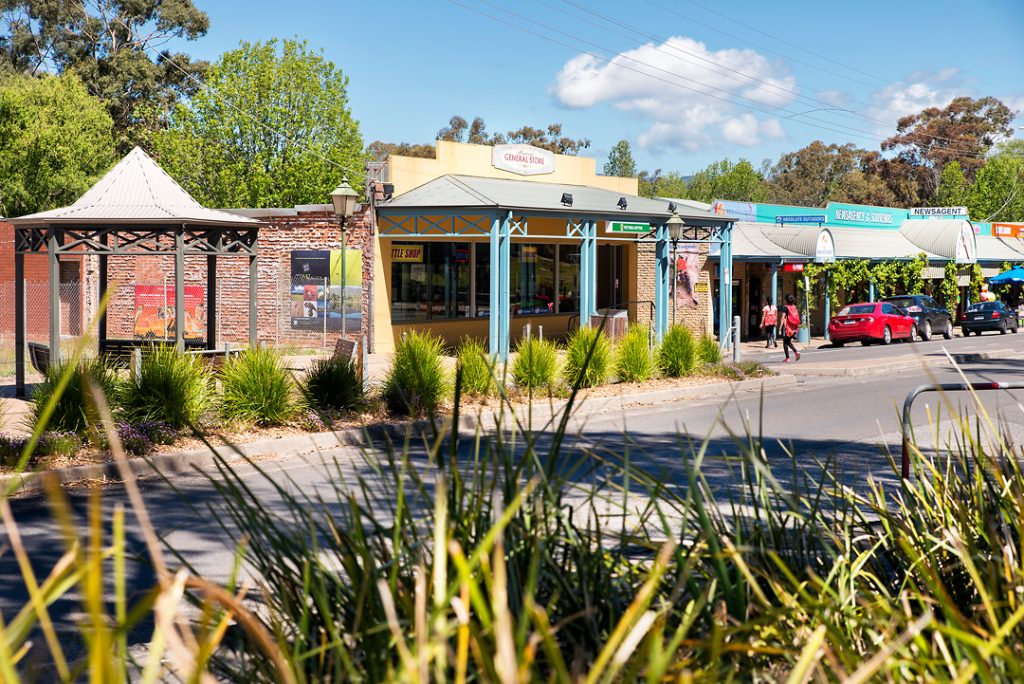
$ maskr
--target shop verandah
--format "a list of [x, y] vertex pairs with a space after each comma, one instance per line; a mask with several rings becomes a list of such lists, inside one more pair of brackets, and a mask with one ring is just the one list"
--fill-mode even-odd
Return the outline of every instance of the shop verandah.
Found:
[[[376, 327], [378, 345], [388, 345], [408, 330], [427, 328], [452, 344], [466, 337], [487, 339], [491, 353], [503, 359], [525, 326], [559, 337], [588, 324], [600, 309], [615, 308], [627, 312], [631, 321], [650, 322], [659, 340], [670, 323], [673, 275], [670, 258], [673, 245], [728, 246], [731, 218], [594, 187], [463, 176], [442, 176], [377, 207], [381, 262], [375, 299], [379, 310]], [[717, 323], [723, 339], [729, 323], [725, 318]]]

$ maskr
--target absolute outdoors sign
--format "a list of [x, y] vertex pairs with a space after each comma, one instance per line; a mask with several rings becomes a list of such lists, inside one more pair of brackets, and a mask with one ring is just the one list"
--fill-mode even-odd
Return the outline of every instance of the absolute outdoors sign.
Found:
[[799, 215], [777, 216], [774, 221], [779, 224], [794, 223], [806, 223], [821, 224], [826, 223], [827, 219], [826, 215], [822, 214], [816, 215]]
[[652, 229], [649, 223], [635, 222], [608, 222], [606, 230], [613, 233], [623, 233], [644, 234], [649, 233]]
[[956, 206], [954, 207], [915, 207], [910, 210], [910, 215], [916, 217], [968, 217], [968, 208], [964, 206]]
[[492, 146], [492, 167], [520, 175], [536, 175], [553, 173], [555, 169], [555, 155], [551, 151], [524, 144], [508, 144]]

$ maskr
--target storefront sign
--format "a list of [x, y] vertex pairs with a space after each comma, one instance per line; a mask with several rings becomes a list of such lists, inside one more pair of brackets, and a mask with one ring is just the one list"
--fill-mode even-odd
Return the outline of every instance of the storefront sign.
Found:
[[492, 167], [520, 175], [536, 175], [553, 173], [555, 169], [555, 155], [550, 151], [524, 144], [510, 144], [492, 146]]
[[806, 223], [817, 224], [821, 224], [826, 223], [827, 218], [824, 214], [816, 215], [797, 215], [777, 216], [774, 221], [779, 224], [793, 223], [800, 224]]
[[864, 224], [895, 225], [894, 216], [889, 212], [879, 211], [848, 209], [837, 209], [835, 213], [837, 222], [844, 222]]
[[721, 200], [714, 200], [712, 206], [712, 212], [718, 215], [727, 216], [742, 221], [756, 222], [758, 219], [758, 205], [753, 203]]
[[992, 234], [997, 237], [1010, 238], [1019, 238], [1024, 236], [1024, 223], [992, 223]]
[[608, 222], [606, 228], [606, 232], [619, 233], [638, 233], [645, 234], [652, 230], [650, 224], [646, 223], [616, 222]]
[[915, 207], [910, 210], [910, 215], [916, 217], [937, 217], [941, 218], [948, 217], [968, 217], [968, 209], [964, 206], [957, 206], [955, 207]]
[[393, 245], [391, 248], [391, 256], [392, 262], [409, 263], [423, 263], [423, 245]]
[[976, 262], [977, 258], [977, 247], [976, 236], [972, 226], [969, 222], [963, 221], [961, 226], [960, 233], [957, 243], [954, 262], [958, 264], [972, 264]]
[[835, 250], [834, 241], [831, 233], [828, 229], [820, 231], [816, 240], [815, 257], [815, 263], [830, 263], [835, 261]]
[[803, 272], [805, 264], [801, 263], [785, 263], [782, 268], [783, 272]]

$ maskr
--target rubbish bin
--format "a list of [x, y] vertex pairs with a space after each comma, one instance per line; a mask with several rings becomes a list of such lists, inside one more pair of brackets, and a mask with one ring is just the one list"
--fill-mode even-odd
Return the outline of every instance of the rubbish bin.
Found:
[[810, 333], [809, 326], [805, 325], [801, 325], [798, 330], [797, 342], [805, 345], [810, 343]]
[[604, 332], [614, 341], [621, 339], [626, 333], [629, 321], [628, 316], [628, 311], [615, 309], [599, 309], [596, 314], [590, 315], [590, 326], [596, 328], [604, 324]]

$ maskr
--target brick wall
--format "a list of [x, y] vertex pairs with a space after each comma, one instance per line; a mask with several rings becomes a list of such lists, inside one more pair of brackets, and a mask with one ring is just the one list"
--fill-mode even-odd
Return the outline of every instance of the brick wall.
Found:
[[[258, 338], [269, 345], [321, 346], [323, 339], [323, 330], [293, 330], [290, 324], [291, 254], [292, 250], [328, 250], [341, 248], [341, 232], [337, 218], [325, 211], [287, 216], [260, 217], [258, 259]], [[134, 330], [134, 284], [174, 285], [173, 255], [162, 256], [109, 257], [108, 280], [112, 292], [108, 315], [108, 338], [132, 338]], [[217, 273], [219, 296], [220, 324], [219, 337], [222, 342], [243, 343], [248, 341], [248, 259], [244, 256], [218, 257]], [[346, 326], [346, 337], [353, 338], [368, 334], [369, 307], [373, 267], [373, 228], [369, 205], [364, 205], [358, 213], [346, 221], [346, 247], [360, 249], [363, 255], [362, 327], [357, 327], [353, 321]], [[206, 256], [190, 256], [185, 258], [185, 285], [206, 287]], [[332, 348], [341, 331], [327, 330], [328, 348]]]
[[[676, 322], [687, 325], [695, 334], [700, 335], [706, 332], [711, 332], [708, 325], [711, 302], [711, 276], [707, 267], [708, 245], [700, 245], [700, 275], [697, 287], [698, 307], [676, 306]], [[636, 300], [655, 302], [656, 265], [656, 244], [652, 242], [639, 242], [636, 247], [637, 290]], [[646, 317], [646, 307], [639, 314]], [[669, 310], [669, 322], [671, 323], [671, 310]]]

